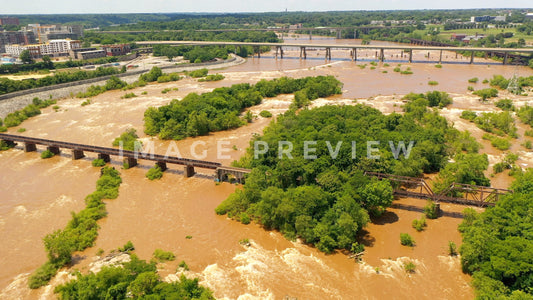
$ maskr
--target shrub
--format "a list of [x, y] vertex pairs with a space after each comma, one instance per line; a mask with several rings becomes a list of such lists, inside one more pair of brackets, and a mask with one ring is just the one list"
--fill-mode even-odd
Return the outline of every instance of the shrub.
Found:
[[509, 140], [509, 139], [504, 138], [500, 138], [487, 133], [482, 136], [483, 139], [491, 141], [491, 145], [496, 148], [503, 151], [506, 150], [507, 150], [511, 147], [511, 143]]
[[493, 88], [485, 88], [487, 89], [477, 90], [472, 93], [480, 97], [483, 101], [490, 98], [497, 97], [498, 95], [498, 90]]
[[126, 99], [136, 97], [138, 96], [132, 92], [130, 93], [128, 93], [121, 97], [121, 99]]
[[59, 268], [59, 266], [55, 265], [50, 262], [47, 262], [44, 264], [35, 271], [29, 278], [28, 284], [31, 289], [36, 289], [47, 284], [56, 273]]
[[175, 256], [172, 252], [168, 251], [165, 251], [161, 249], [155, 249], [153, 256], [155, 258], [161, 262], [167, 261], [171, 261], [175, 260], [176, 257]]
[[131, 241], [129, 241], [125, 243], [127, 244], [122, 245], [124, 246], [123, 247], [119, 247], [118, 250], [120, 252], [130, 252], [136, 249]]
[[476, 77], [468, 79], [468, 82], [471, 83], [476, 83], [480, 80]]
[[3, 126], [0, 126], [0, 132], [6, 132], [7, 131], [7, 127]]
[[172, 90], [170, 88], [166, 88], [162, 90], [161, 93], [165, 94], [169, 92], [170, 91]]
[[395, 72], [401, 72], [401, 68], [400, 67], [396, 67], [392, 70]]
[[249, 224], [251, 220], [250, 219], [249, 215], [247, 213], [243, 212], [242, 214], [241, 212], [240, 219], [241, 223], [245, 224]]
[[194, 238], [190, 235], [187, 235], [186, 238], [187, 239], [191, 239]]
[[400, 233], [400, 239], [401, 245], [413, 247], [415, 244], [414, 239], [407, 233]]
[[259, 114], [261, 117], [268, 118], [272, 117], [272, 113], [266, 110], [262, 110]]
[[525, 132], [525, 136], [533, 137], [533, 130], [526, 130]]
[[102, 159], [96, 159], [92, 161], [92, 165], [95, 167], [102, 167], [106, 165], [106, 162]]
[[224, 78], [226, 77], [221, 74], [210, 74], [212, 75], [208, 75], [204, 78], [201, 78], [197, 80], [200, 82], [218, 81], [225, 79]]
[[20, 133], [27, 131], [26, 130], [26, 128], [20, 128], [16, 131]]
[[179, 268], [183, 268], [184, 270], [189, 271], [189, 268], [185, 261], [182, 260], [179, 264], [178, 266]]
[[450, 256], [456, 256], [457, 254], [457, 248], [456, 244], [453, 241], [449, 241], [448, 244], [448, 252]]
[[250, 246], [251, 244], [248, 238], [244, 238], [244, 239], [239, 240], [239, 244], [246, 246]]
[[122, 145], [123, 149], [125, 150], [134, 151], [136, 147], [137, 148], [140, 148], [141, 144], [141, 142], [137, 140], [138, 136], [135, 129], [131, 128], [129, 129], [128, 129], [124, 132], [117, 138], [113, 141], [112, 145], [116, 147]]
[[425, 216], [422, 216], [420, 220], [416, 219], [412, 221], [412, 226], [415, 230], [419, 231], [419, 232], [424, 230], [424, 229], [427, 225], [426, 219]]
[[14, 147], [14, 144], [13, 143], [9, 143], [3, 140], [0, 140], [0, 151], [3, 151], [8, 150]]
[[407, 69], [400, 72], [400, 74], [406, 75], [410, 75], [414, 73], [410, 70], [410, 68]]
[[439, 84], [438, 83], [437, 81], [436, 81], [428, 81], [428, 85], [434, 86]]
[[501, 109], [506, 111], [513, 110], [514, 110], [514, 106], [512, 100], [510, 99], [501, 99], [495, 103], [496, 107], [500, 108]]
[[55, 154], [49, 150], [46, 150], [41, 153], [41, 158], [43, 159], [47, 159], [53, 157]]
[[438, 68], [442, 68], [442, 65], [440, 64], [436, 64], [435, 67]]
[[81, 106], [85, 106], [91, 104], [91, 100], [89, 99], [87, 99], [81, 103]]
[[412, 262], [408, 262], [410, 263], [404, 264], [404, 268], [407, 273], [415, 273], [416, 267], [416, 265]]
[[485, 79], [481, 82], [484, 84], [490, 83], [489, 82], [489, 80], [487, 79]]
[[474, 87], [472, 86], [468, 86], [467, 89], [469, 91], [474, 91]]
[[200, 69], [192, 71], [188, 73], [189, 76], [195, 78], [205, 77], [208, 73], [208, 69], [204, 68], [202, 69]]
[[149, 180], [153, 180], [162, 178], [163, 174], [163, 172], [161, 168], [157, 165], [155, 165], [155, 166], [148, 170], [147, 174], [146, 172], [146, 176]]
[[507, 89], [509, 84], [509, 80], [505, 79], [502, 75], [494, 75], [492, 79], [490, 81], [490, 85], [493, 86], [499, 87], [501, 89]]
[[424, 208], [424, 213], [427, 218], [431, 219], [435, 219], [437, 218], [439, 213], [439, 209], [437, 204], [430, 200], [429, 200], [427, 204]]
[[146, 95], [149, 93], [146, 91], [144, 91], [140, 94], [142, 95]]
[[523, 146], [527, 149], [533, 149], [533, 145], [532, 141], [528, 140], [526, 141], [521, 145]]

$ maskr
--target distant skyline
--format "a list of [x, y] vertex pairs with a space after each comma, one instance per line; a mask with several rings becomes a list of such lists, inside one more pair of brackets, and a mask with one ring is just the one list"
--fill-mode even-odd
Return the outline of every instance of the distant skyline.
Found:
[[256, 1], [230, 0], [202, 0], [190, 1], [156, 0], [57, 0], [37, 1], [33, 0], [4, 0], [0, 10], [0, 15], [5, 14], [69, 14], [92, 13], [150, 13], [193, 12], [268, 12], [295, 11], [380, 10], [442, 9], [496, 8], [533, 8], [532, 0], [481, 0], [471, 1], [457, 0], [439, 1], [417, 0], [354, 0], [338, 0], [334, 1], [320, 0], [278, 0]]

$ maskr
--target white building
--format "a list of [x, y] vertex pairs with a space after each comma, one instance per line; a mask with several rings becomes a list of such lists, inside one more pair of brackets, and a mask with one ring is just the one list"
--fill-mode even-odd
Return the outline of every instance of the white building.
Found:
[[29, 50], [33, 58], [37, 58], [46, 55], [51, 56], [68, 55], [69, 51], [75, 49], [81, 48], [81, 42], [77, 40], [62, 39], [64, 40], [51, 40], [45, 44], [21, 45], [5, 45], [5, 52], [13, 56], [18, 57], [25, 50]]

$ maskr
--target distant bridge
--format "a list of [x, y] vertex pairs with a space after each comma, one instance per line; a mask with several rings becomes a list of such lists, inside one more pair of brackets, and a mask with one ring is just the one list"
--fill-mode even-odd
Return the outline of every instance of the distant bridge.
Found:
[[326, 50], [325, 55], [325, 60], [331, 60], [331, 49], [337, 49], [350, 50], [350, 56], [353, 61], [357, 61], [357, 50], [365, 50], [372, 49], [379, 50], [378, 58], [381, 62], [385, 61], [385, 50], [401, 50], [402, 52], [408, 52], [408, 61], [412, 62], [413, 51], [429, 51], [433, 50], [440, 51], [440, 55], [438, 61], [440, 64], [443, 60], [443, 51], [466, 51], [471, 53], [470, 64], [474, 63], [475, 52], [494, 53], [499, 53], [503, 58], [503, 64], [507, 64], [509, 56], [513, 53], [520, 53], [526, 55], [533, 55], [533, 48], [495, 48], [463, 47], [437, 46], [425, 45], [421, 46], [417, 45], [365, 45], [343, 44], [320, 44], [298, 43], [270, 43], [248, 42], [231, 42], [209, 41], [140, 41], [135, 44], [146, 46], [153, 45], [182, 45], [205, 46], [233, 46], [237, 47], [244, 46], [250, 46], [254, 48], [254, 53], [260, 57], [260, 47], [264, 46], [276, 49], [276, 59], [279, 55], [283, 59], [283, 48], [300, 48], [300, 58], [307, 59], [307, 54], [306, 49], [310, 48], [313, 49], [321, 48]]
[[457, 183], [452, 183], [445, 190], [438, 194], [434, 193], [430, 186], [426, 182], [423, 178], [411, 177], [373, 172], [365, 172], [365, 175], [375, 177], [379, 179], [387, 179], [397, 184], [394, 190], [394, 194], [400, 196], [426, 199], [430, 199], [438, 203], [445, 202], [466, 205], [473, 205], [482, 207], [489, 206], [494, 206], [501, 196], [512, 192], [511, 190]]
[[37, 138], [7, 134], [0, 133], [0, 139], [13, 146], [18, 142], [23, 143], [23, 148], [25, 152], [31, 152], [36, 151], [38, 145], [42, 145], [47, 146], [47, 150], [55, 154], [59, 154], [63, 148], [72, 150], [72, 159], [75, 160], [85, 157], [84, 152], [90, 152], [98, 154], [98, 158], [103, 160], [109, 162], [111, 156], [117, 156], [123, 158], [125, 164], [131, 167], [138, 165], [138, 159], [154, 161], [163, 171], [167, 169], [167, 164], [184, 165], [184, 177], [192, 177], [195, 173], [195, 168], [211, 169], [216, 171], [215, 176], [221, 181], [226, 180], [230, 174], [239, 182], [244, 181], [244, 176], [252, 171], [251, 170], [239, 168], [223, 166], [221, 163], [215, 162], [176, 157], [162, 155], [150, 153], [125, 150], [121, 149], [80, 144]]

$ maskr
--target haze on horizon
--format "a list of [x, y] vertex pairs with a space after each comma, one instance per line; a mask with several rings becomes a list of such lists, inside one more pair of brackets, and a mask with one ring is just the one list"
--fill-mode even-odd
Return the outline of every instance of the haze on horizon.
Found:
[[203, 12], [207, 13], [256, 12], [269, 12], [294, 11], [342, 11], [365, 10], [399, 10], [422, 9], [460, 9], [483, 8], [533, 8], [532, 0], [478, 0], [472, 1], [450, 0], [446, 1], [400, 0], [377, 0], [371, 1], [355, 0], [338, 0], [334, 1], [314, 0], [281, 0], [259, 1], [228, 0], [224, 1], [216, 0], [181, 1], [163, 0], [94, 0], [90, 1], [82, 0], [50, 0], [46, 1], [23, 0], [4, 2], [0, 14], [75, 14], [98, 13], [166, 13]]

